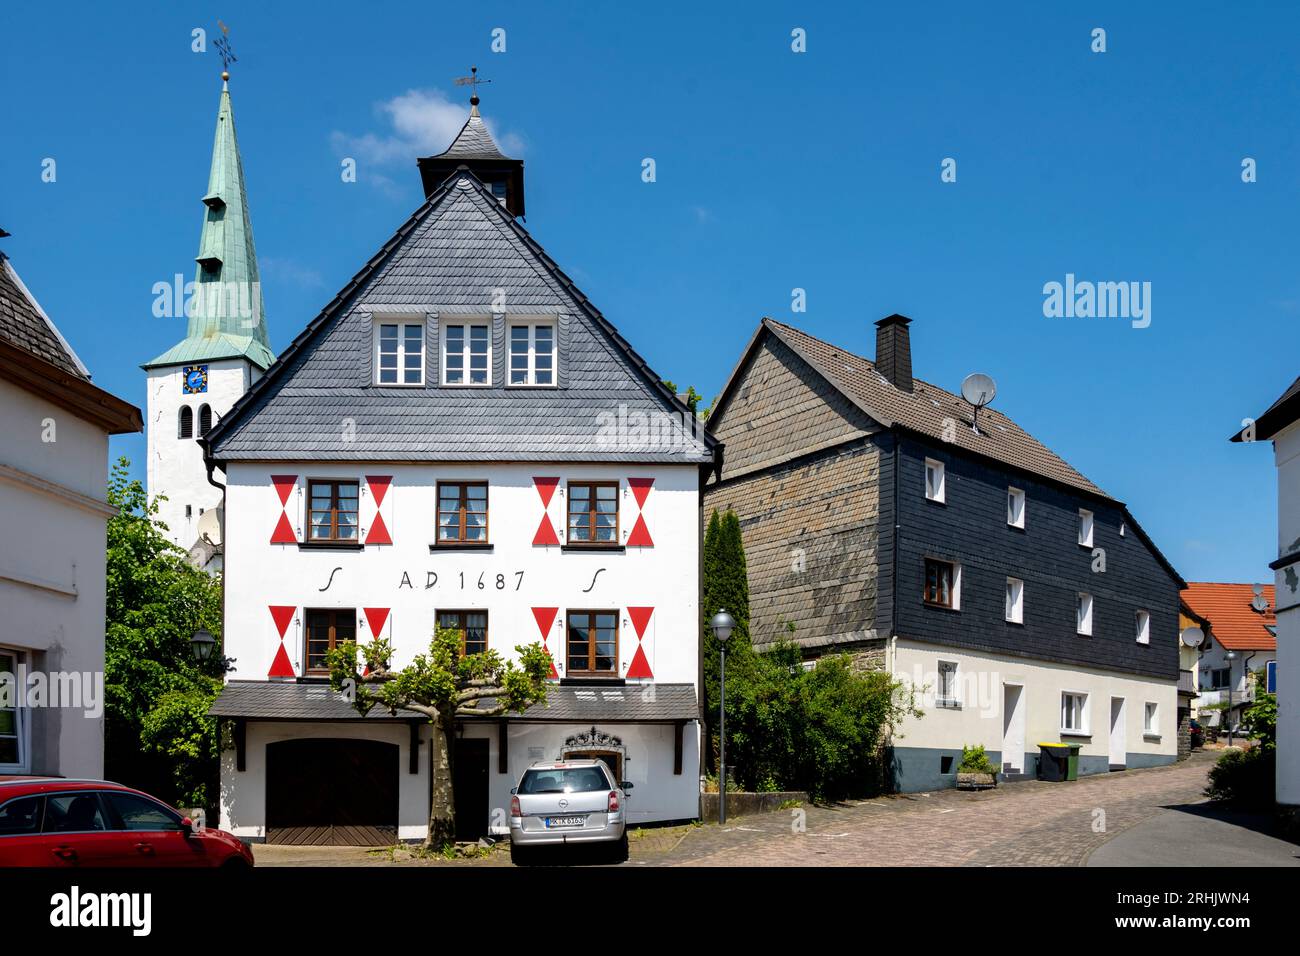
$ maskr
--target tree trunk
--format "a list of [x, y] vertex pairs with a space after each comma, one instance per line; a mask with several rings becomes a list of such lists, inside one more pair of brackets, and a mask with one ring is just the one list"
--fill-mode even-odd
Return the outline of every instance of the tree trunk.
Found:
[[429, 827], [426, 846], [432, 849], [441, 849], [455, 842], [455, 810], [454, 783], [452, 769], [452, 748], [454, 744], [454, 722], [440, 717], [433, 725], [434, 730], [431, 749], [431, 801]]

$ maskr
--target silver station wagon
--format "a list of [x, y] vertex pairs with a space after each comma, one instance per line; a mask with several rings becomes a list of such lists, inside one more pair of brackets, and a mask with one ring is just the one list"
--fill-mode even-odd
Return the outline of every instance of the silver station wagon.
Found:
[[523, 774], [517, 787], [512, 790], [510, 827], [512, 861], [518, 864], [534, 862], [534, 853], [540, 847], [608, 843], [616, 862], [626, 861], [628, 853], [624, 808], [631, 782], [616, 783], [606, 764], [599, 760], [581, 760], [533, 763]]

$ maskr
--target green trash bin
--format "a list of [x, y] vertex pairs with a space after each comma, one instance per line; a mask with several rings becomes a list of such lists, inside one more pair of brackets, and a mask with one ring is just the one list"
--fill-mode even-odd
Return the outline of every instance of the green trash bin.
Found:
[[1067, 768], [1065, 780], [1069, 781], [1077, 781], [1078, 777], [1079, 756], [1081, 745], [1077, 744], [1066, 744], [1069, 750], [1069, 755], [1067, 759]]

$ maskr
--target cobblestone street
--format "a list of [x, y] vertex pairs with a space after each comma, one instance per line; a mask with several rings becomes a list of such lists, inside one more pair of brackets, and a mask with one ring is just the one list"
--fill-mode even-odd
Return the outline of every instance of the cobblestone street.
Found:
[[654, 863], [665, 865], [746, 866], [1080, 866], [1101, 845], [1165, 807], [1203, 802], [1207, 773], [1217, 754], [1201, 752], [1174, 766], [1087, 777], [1069, 784], [1028, 781], [981, 792], [944, 791], [864, 801], [831, 808], [807, 807], [804, 832], [798, 832], [793, 811], [737, 818], [724, 828], [712, 825], [692, 829], [673, 850]]

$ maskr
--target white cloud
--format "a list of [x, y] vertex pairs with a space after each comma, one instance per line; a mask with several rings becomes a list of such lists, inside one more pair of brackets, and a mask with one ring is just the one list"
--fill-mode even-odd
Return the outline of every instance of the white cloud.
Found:
[[[361, 162], [374, 165], [409, 164], [418, 157], [440, 153], [449, 146], [468, 118], [468, 108], [464, 103], [449, 101], [441, 91], [413, 89], [376, 105], [375, 110], [390, 128], [381, 132], [371, 132], [355, 135], [336, 130], [331, 135], [331, 143], [339, 156], [350, 156]], [[490, 120], [484, 119], [503, 152], [517, 157], [522, 151], [523, 143], [521, 136], [509, 132], [499, 133]]]

